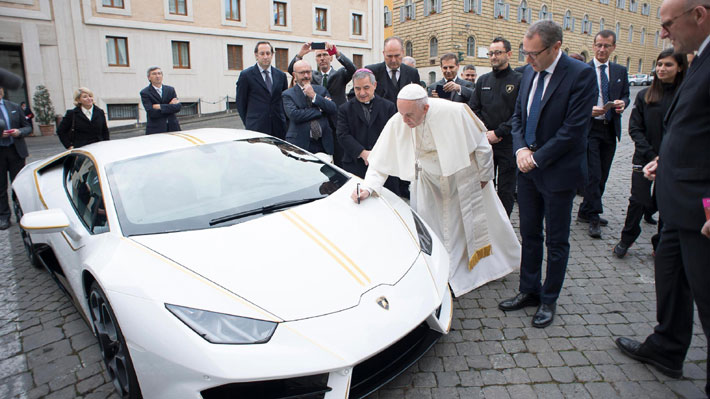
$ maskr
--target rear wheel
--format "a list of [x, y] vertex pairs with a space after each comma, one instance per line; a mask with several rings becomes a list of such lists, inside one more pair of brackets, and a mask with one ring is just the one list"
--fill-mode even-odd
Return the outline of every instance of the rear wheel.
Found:
[[[25, 231], [24, 229], [20, 228], [20, 231], [25, 251], [30, 262], [34, 267], [41, 268], [42, 264], [40, 260], [36, 249], [31, 239], [30, 234]], [[23, 212], [21, 206], [18, 201], [14, 192], [13, 191], [12, 195], [14, 211], [16, 216], [16, 220], [18, 225], [23, 215]]]
[[126, 343], [114, 314], [106, 296], [98, 284], [93, 281], [89, 293], [89, 306], [92, 325], [98, 339], [100, 348], [110, 379], [122, 399], [139, 399], [141, 395], [139, 386]]

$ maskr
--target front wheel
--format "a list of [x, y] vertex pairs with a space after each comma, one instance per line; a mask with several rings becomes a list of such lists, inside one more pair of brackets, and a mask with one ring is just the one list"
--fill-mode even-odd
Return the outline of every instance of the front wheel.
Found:
[[122, 399], [136, 399], [141, 398], [140, 389], [127, 346], [114, 313], [105, 294], [96, 281], [91, 284], [89, 295], [89, 306], [92, 325], [99, 342], [100, 350], [107, 369], [108, 374], [116, 390]]

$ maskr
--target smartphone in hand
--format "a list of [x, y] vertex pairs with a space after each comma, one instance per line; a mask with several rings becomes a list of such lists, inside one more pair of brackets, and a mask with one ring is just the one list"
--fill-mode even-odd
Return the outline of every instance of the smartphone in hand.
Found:
[[322, 50], [326, 49], [326, 46], [325, 42], [312, 42], [311, 45], [311, 49], [315, 50], [319, 50], [318, 49]]
[[609, 109], [615, 108], [614, 101], [609, 101], [603, 106], [606, 111], [611, 110]]
[[439, 98], [448, 99], [450, 98], [451, 94], [451, 92], [446, 92], [443, 87], [444, 86], [439, 84], [437, 85], [436, 86], [436, 91]]

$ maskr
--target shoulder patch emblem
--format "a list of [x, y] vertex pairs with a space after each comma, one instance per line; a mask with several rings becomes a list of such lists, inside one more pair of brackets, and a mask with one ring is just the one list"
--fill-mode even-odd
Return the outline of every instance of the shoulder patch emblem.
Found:
[[507, 85], [506, 84], [505, 90], [506, 88], [506, 93], [510, 94], [511, 93], [512, 93], [515, 87], [515, 85], [511, 84]]

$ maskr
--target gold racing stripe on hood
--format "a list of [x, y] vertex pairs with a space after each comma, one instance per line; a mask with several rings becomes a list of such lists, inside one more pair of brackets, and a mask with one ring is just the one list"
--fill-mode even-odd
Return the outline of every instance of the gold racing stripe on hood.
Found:
[[[183, 139], [187, 141], [196, 146], [201, 144], [197, 139], [187, 135], [180, 133], [169, 133], [169, 135], [182, 138]], [[205, 142], [201, 143], [204, 144], [204, 143]]]
[[285, 218], [291, 222], [319, 246], [339, 264], [349, 274], [361, 285], [365, 286], [371, 282], [370, 278], [340, 249], [313, 226], [302, 217], [292, 210], [280, 212]]

